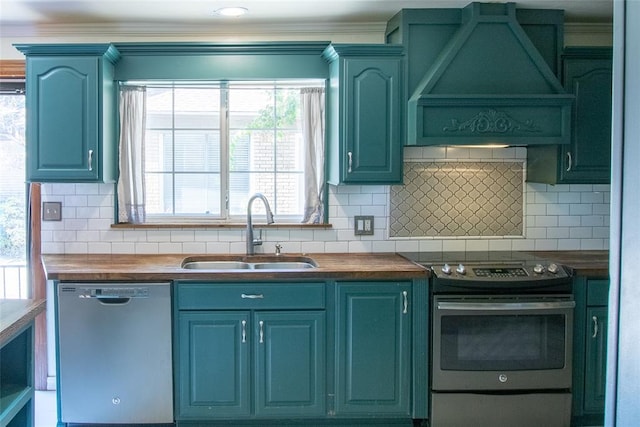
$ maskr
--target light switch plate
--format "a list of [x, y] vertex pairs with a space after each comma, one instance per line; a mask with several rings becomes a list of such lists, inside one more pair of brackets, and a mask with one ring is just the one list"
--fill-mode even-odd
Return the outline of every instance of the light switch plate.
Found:
[[354, 216], [354, 235], [374, 235], [374, 216], [366, 216]]
[[61, 221], [62, 217], [61, 216], [61, 202], [43, 202], [42, 215], [42, 221]]

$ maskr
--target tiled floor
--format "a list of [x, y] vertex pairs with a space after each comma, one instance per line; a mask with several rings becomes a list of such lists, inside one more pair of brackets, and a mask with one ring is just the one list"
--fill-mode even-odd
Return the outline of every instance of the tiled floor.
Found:
[[35, 420], [34, 427], [55, 427], [57, 422], [56, 405], [56, 391], [35, 391]]

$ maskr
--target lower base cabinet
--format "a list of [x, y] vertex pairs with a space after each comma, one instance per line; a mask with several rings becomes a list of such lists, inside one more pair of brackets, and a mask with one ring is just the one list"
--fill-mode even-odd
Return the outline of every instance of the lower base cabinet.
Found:
[[607, 303], [608, 299], [609, 280], [605, 278], [597, 278], [577, 277], [574, 284], [574, 290], [576, 305], [574, 333], [573, 384], [573, 413], [572, 426], [582, 426], [603, 425], [604, 416], [606, 377], [607, 323], [608, 315]]
[[[174, 313], [175, 413], [177, 426], [257, 425], [412, 426], [412, 393], [416, 395], [412, 373], [412, 326], [414, 315], [411, 305], [413, 281], [332, 281], [325, 282], [231, 283], [177, 282], [174, 293]], [[422, 405], [426, 405], [426, 395], [418, 393]], [[419, 368], [427, 370], [426, 355]], [[418, 415], [423, 419], [427, 408]]]
[[[218, 420], [272, 418], [298, 418], [321, 417], [326, 413], [325, 384], [326, 368], [324, 292], [324, 285], [300, 285], [301, 289], [294, 289], [296, 285], [266, 284], [243, 284], [221, 285], [191, 284], [182, 289], [178, 288], [178, 306], [176, 367], [178, 372], [176, 390], [176, 420]], [[310, 290], [320, 297], [317, 302], [311, 293], [298, 302], [295, 297], [296, 291]], [[229, 307], [229, 309], [191, 310], [194, 306]], [[287, 293], [291, 298], [279, 299]], [[244, 305], [248, 310], [235, 309]], [[315, 305], [318, 309], [304, 309]]]
[[410, 398], [411, 312], [409, 304], [411, 300], [411, 286], [409, 282], [338, 282], [337, 287], [337, 336], [335, 352], [337, 362], [336, 371], [335, 415], [368, 415], [410, 417]]

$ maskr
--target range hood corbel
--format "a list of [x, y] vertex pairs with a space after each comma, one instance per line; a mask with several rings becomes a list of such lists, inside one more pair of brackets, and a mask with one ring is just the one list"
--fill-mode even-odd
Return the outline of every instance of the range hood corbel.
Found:
[[515, 146], [570, 143], [571, 109], [574, 96], [566, 93], [559, 81], [517, 21], [515, 3], [472, 3], [462, 10], [462, 25], [423, 77], [408, 102], [408, 145], [472, 145], [501, 144]]

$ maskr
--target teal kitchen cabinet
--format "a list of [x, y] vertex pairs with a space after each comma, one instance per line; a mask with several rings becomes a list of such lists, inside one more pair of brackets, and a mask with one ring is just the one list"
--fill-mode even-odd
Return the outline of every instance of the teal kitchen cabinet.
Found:
[[611, 141], [612, 87], [612, 50], [608, 48], [567, 48], [563, 55], [563, 83], [567, 91], [575, 95], [575, 101], [572, 110], [572, 128], [570, 144], [559, 146], [532, 146], [527, 149], [527, 181], [554, 184], [584, 183], [589, 184], [608, 184], [610, 180]]
[[573, 417], [573, 426], [602, 424], [604, 411], [605, 397], [606, 366], [608, 295], [609, 279], [577, 277], [574, 289], [576, 304], [574, 335], [574, 346]]
[[117, 171], [116, 158], [117, 151], [116, 122], [117, 105], [114, 78], [114, 64], [119, 58], [119, 52], [110, 44], [79, 44], [75, 45], [16, 45], [17, 49], [26, 54], [27, 128], [27, 180], [37, 182], [110, 182], [115, 180]]
[[0, 299], [0, 427], [34, 427], [34, 344], [35, 328], [34, 319], [44, 308], [44, 300], [20, 300]]
[[327, 125], [328, 161], [327, 178], [330, 184], [385, 184], [402, 183], [403, 114], [405, 100], [402, 94], [404, 86], [402, 82], [404, 58], [402, 45], [367, 45], [331, 44], [325, 51], [323, 55], [330, 65], [330, 88], [327, 98]]
[[388, 417], [411, 417], [410, 406], [411, 384], [411, 282], [337, 282], [336, 331], [335, 416]]
[[177, 332], [174, 336], [176, 383], [176, 421], [215, 420], [245, 418], [297, 418], [322, 417], [326, 415], [325, 380], [326, 372], [325, 283], [206, 283], [178, 282], [176, 286]]
[[180, 346], [178, 350], [180, 363], [177, 367], [177, 378], [179, 382], [179, 392], [176, 396], [179, 403], [176, 409], [176, 417], [197, 417], [203, 419], [222, 416], [247, 416], [251, 415], [250, 398], [250, 384], [249, 347], [246, 336], [250, 312], [199, 312], [181, 311], [178, 315], [178, 321]]

